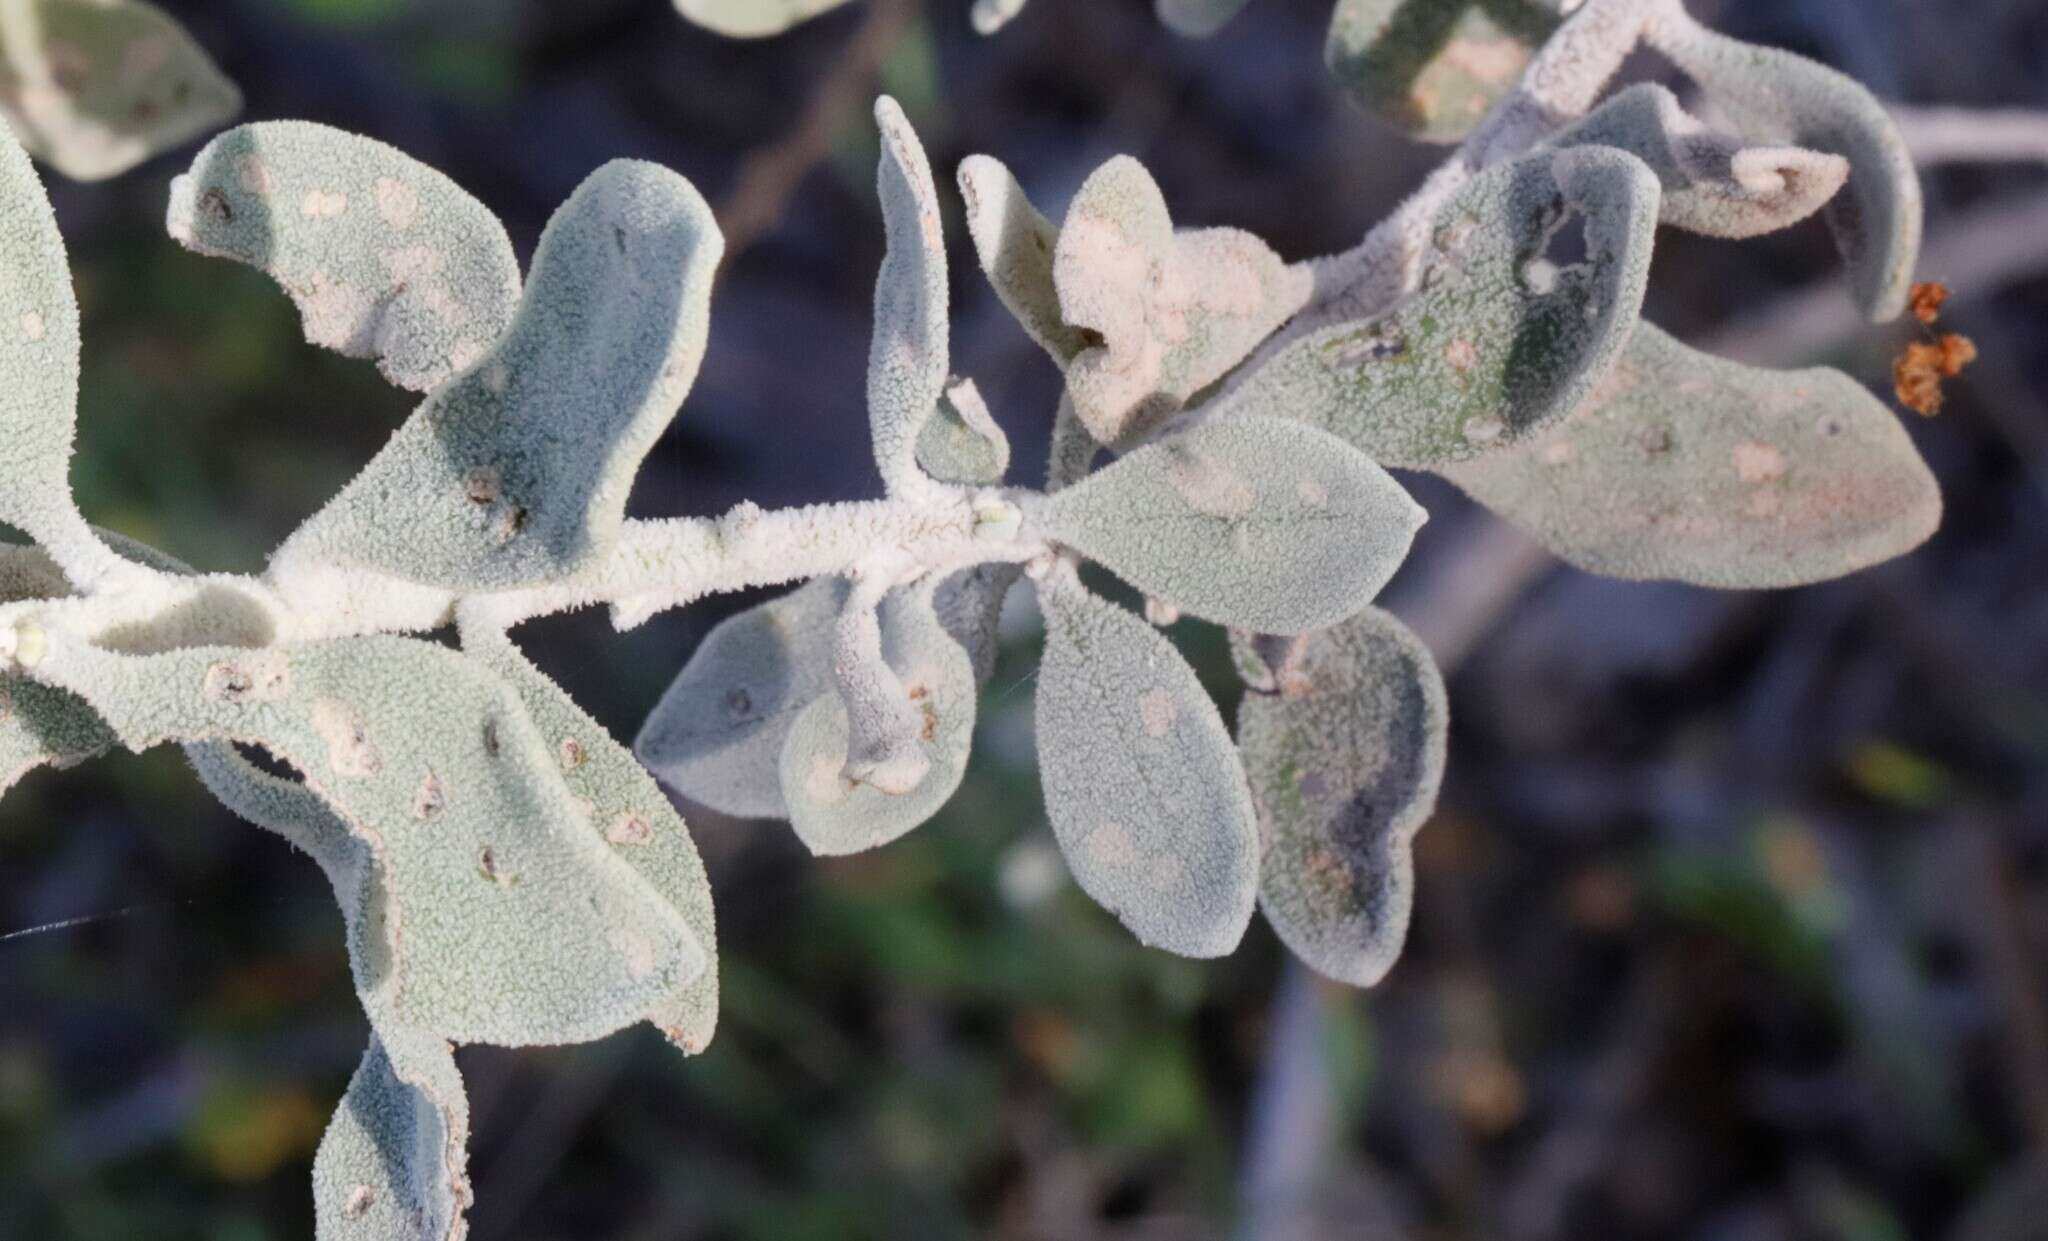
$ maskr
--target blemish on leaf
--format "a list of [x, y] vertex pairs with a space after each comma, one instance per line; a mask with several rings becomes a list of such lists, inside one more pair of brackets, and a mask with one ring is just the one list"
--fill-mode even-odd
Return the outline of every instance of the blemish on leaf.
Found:
[[259, 157], [252, 154], [242, 156], [236, 163], [237, 180], [244, 191], [257, 196], [268, 196], [272, 190], [272, 184], [267, 167]]
[[364, 722], [353, 708], [336, 699], [324, 698], [314, 702], [310, 713], [312, 726], [326, 746], [329, 766], [339, 775], [347, 777], [365, 777], [374, 775], [381, 771], [383, 764], [381, 753], [368, 736]]
[[300, 205], [301, 214], [308, 219], [324, 219], [337, 218], [347, 210], [348, 199], [345, 194], [315, 189], [307, 192]]
[[645, 817], [633, 812], [622, 813], [607, 829], [605, 835], [610, 843], [623, 846], [643, 846], [652, 842], [654, 838], [653, 826]]
[[1478, 361], [1478, 352], [1476, 346], [1471, 340], [1462, 337], [1452, 340], [1445, 348], [1445, 360], [1454, 370], [1461, 374], [1468, 372], [1476, 366]]
[[211, 664], [205, 672], [202, 691], [209, 700], [228, 703], [269, 702], [283, 697], [289, 689], [289, 669], [285, 653], [280, 650], [269, 650]]
[[487, 880], [499, 886], [508, 888], [517, 885], [517, 875], [503, 869], [491, 846], [486, 845], [479, 851], [478, 862], [479, 873]]
[[376, 1200], [375, 1190], [367, 1184], [356, 1185], [342, 1208], [345, 1218], [358, 1219], [365, 1215]]
[[436, 817], [446, 808], [446, 797], [444, 787], [436, 774], [429, 769], [423, 777], [416, 791], [412, 809], [415, 818], [424, 820]]
[[1787, 468], [1783, 453], [1774, 446], [1754, 441], [1737, 443], [1731, 451], [1731, 462], [1739, 477], [1745, 483], [1757, 484], [1771, 481], [1783, 476]]
[[374, 196], [380, 217], [394, 229], [403, 230], [410, 227], [417, 215], [419, 204], [418, 194], [410, 185], [390, 177], [379, 177], [374, 184]]
[[1164, 738], [1171, 729], [1177, 713], [1172, 697], [1165, 689], [1154, 688], [1141, 695], [1138, 701], [1143, 728], [1147, 736], [1154, 738]]
[[493, 503], [499, 498], [502, 485], [500, 472], [495, 466], [485, 465], [472, 468], [464, 477], [464, 494], [470, 502], [481, 506]]
[[587, 753], [582, 743], [575, 738], [569, 737], [562, 740], [558, 748], [558, 759], [564, 772], [572, 772], [582, 767], [587, 758]]
[[1462, 428], [1462, 433], [1467, 441], [1476, 444], [1490, 443], [1500, 438], [1507, 430], [1505, 421], [1498, 416], [1490, 415], [1481, 415], [1467, 419]]
[[39, 341], [45, 337], [46, 327], [43, 315], [39, 311], [31, 310], [20, 315], [19, 323], [23, 334], [28, 340]]
[[1169, 476], [1174, 489], [1194, 512], [1209, 516], [1233, 519], [1245, 516], [1255, 507], [1257, 496], [1253, 488], [1226, 464], [1207, 455], [1176, 444], [1173, 448]]

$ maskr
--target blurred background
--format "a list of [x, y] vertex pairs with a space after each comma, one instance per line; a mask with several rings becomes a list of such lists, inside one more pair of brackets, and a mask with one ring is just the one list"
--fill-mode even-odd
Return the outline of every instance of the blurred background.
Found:
[[[1416, 915], [1406, 958], [1369, 994], [1323, 987], [1292, 967], [1262, 924], [1231, 959], [1196, 964], [1144, 950], [1069, 884], [1045, 826], [1031, 753], [1035, 614], [1017, 607], [965, 787], [937, 822], [870, 856], [814, 862], [785, 828], [686, 809], [718, 894], [726, 1011], [713, 1048], [687, 1061], [643, 1026], [587, 1047], [460, 1053], [474, 1104], [474, 1239], [866, 1238], [1865, 1241], [2025, 1241], [2048, 1225], [2048, 349], [2048, 126], [1988, 163], [1955, 159], [1985, 126], [1918, 128], [1931, 202], [1927, 275], [1957, 286], [1945, 321], [1983, 350], [1938, 420], [1904, 415], [1949, 496], [1943, 531], [1911, 557], [1826, 587], [1748, 594], [1599, 580], [1556, 565], [1432, 478], [1406, 477], [1435, 518], [1388, 598], [1446, 651], [1455, 725], [1443, 808], [1419, 839]], [[1319, 61], [1330, 0], [1257, 0], [1215, 41], [1175, 39], [1140, 0], [1038, 0], [993, 40], [969, 32], [965, 0], [865, 0], [767, 43], [729, 43], [685, 24], [660, 0], [164, 0], [246, 92], [246, 119], [306, 118], [374, 135], [444, 170], [502, 215], [524, 258], [553, 207], [606, 158], [647, 157], [685, 172], [719, 208], [732, 241], [702, 378], [639, 480], [637, 514], [696, 514], [875, 494], [862, 396], [873, 276], [882, 252], [868, 105], [878, 85], [904, 101], [939, 167], [954, 245], [955, 355], [1013, 436], [1022, 481], [1040, 472], [1057, 375], [988, 292], [967, 249], [949, 169], [972, 151], [1003, 157], [1053, 218], [1095, 164], [1127, 151], [1154, 170], [1180, 225], [1241, 225], [1298, 259], [1352, 245], [1440, 156], [1376, 128], [1337, 96]], [[0, 807], [0, 1238], [310, 1238], [309, 1158], [365, 1042], [334, 904], [311, 862], [217, 809], [170, 750], [31, 775]], [[208, 569], [248, 570], [371, 456], [412, 404], [370, 367], [305, 346], [289, 302], [255, 272], [186, 254], [161, 233], [167, 186], [189, 149], [95, 186], [51, 181], [86, 320], [77, 490], [88, 516]], [[1816, 55], [1898, 103], [2048, 107], [2048, 10], [2036, 0], [1694, 0], [1694, 10], [1730, 33]], [[1907, 329], [1856, 324], [1818, 225], [1740, 245], [1662, 234], [1647, 315], [1686, 339], [1759, 364], [1835, 363], [1882, 391]], [[528, 649], [625, 740], [698, 640], [739, 598], [715, 600], [618, 637], [596, 612], [528, 626]], [[1187, 621], [1173, 629], [1230, 711], [1237, 693], [1217, 633]]]

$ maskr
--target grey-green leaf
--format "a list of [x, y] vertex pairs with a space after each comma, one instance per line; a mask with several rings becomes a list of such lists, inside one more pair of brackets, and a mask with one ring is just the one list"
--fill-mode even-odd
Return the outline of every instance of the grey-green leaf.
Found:
[[1646, 162], [1662, 184], [1661, 215], [1663, 222], [1704, 235], [1735, 239], [1749, 238], [1791, 226], [1821, 209], [1846, 183], [1851, 168], [1843, 157], [1791, 146], [1756, 147], [1710, 129], [1686, 112], [1667, 87], [1641, 82], [1618, 93], [1586, 117], [1547, 140], [1554, 147], [1601, 145], [1622, 149]]
[[1922, 194], [1912, 157], [1888, 112], [1863, 86], [1847, 76], [1796, 54], [1737, 41], [1680, 19], [1653, 23], [1651, 32], [1658, 48], [1700, 85], [1710, 103], [1728, 115], [1748, 138], [1797, 146], [1845, 157], [1849, 164], [1848, 186], [1823, 211], [1846, 260], [1856, 302], [1873, 321], [1889, 321], [1905, 310], [1924, 229]]
[[1313, 427], [1268, 416], [1219, 420], [1148, 445], [1050, 498], [1043, 518], [1051, 536], [1111, 569], [1148, 595], [1218, 623], [1274, 633], [1295, 633], [1335, 623], [1368, 604], [1397, 570], [1426, 514], [1386, 472], [1349, 444]]
[[[1430, 466], [1474, 457], [1526, 439], [1572, 411], [1619, 359], [1641, 310], [1659, 210], [1659, 182], [1641, 160], [1608, 147], [1537, 153], [1485, 172], [1453, 198], [1439, 215], [1417, 293], [1376, 318], [1320, 329], [1289, 344], [1219, 397], [1215, 411], [1292, 417], [1332, 431], [1386, 466]], [[1544, 255], [1554, 233], [1583, 220], [1584, 258], [1560, 269]]]
[[1940, 488], [1895, 416], [1864, 388], [1832, 368], [1770, 372], [1693, 351], [1647, 323], [1639, 327], [1627, 355], [1594, 399], [1543, 439], [1439, 471], [1473, 497], [1535, 534], [1554, 553], [1588, 571], [1625, 578], [1668, 579], [1726, 588], [1782, 587], [1831, 579], [1903, 554], [1925, 541], [1940, 522]]
[[403, 1022], [457, 1041], [518, 1045], [595, 1039], [645, 1015], [706, 968], [706, 955], [683, 917], [607, 845], [562, 781], [557, 759], [510, 689], [468, 657], [432, 643], [385, 636], [251, 650], [209, 646], [147, 656], [121, 656], [54, 633], [34, 675], [84, 697], [133, 751], [166, 741], [257, 744], [295, 767], [368, 849], [366, 857], [387, 894], [398, 952], [391, 966], [392, 1010]]
[[780, 763], [781, 788], [794, 830], [814, 855], [837, 856], [874, 848], [899, 838], [936, 814], [958, 789], [969, 756], [976, 710], [977, 683], [969, 656], [940, 623], [933, 610], [931, 586], [894, 591], [882, 604], [883, 656], [900, 681], [924, 729], [916, 742], [928, 763], [922, 779], [908, 791], [894, 794], [844, 778], [850, 740], [848, 710], [839, 693], [824, 693], [799, 715], [787, 738]]
[[12, 0], [0, 9], [0, 110], [31, 152], [71, 179], [92, 180], [115, 176], [147, 158], [221, 126], [241, 109], [240, 95], [181, 25], [153, 5], [129, 0]]
[[686, 18], [710, 30], [730, 37], [755, 38], [777, 34], [814, 16], [841, 6], [847, 0], [676, 0], [677, 9]]
[[936, 188], [925, 152], [897, 102], [884, 95], [874, 107], [881, 136], [878, 187], [888, 242], [876, 287], [867, 390], [873, 444], [878, 466], [890, 493], [913, 491], [926, 480], [917, 463], [920, 433], [936, 412], [946, 388], [949, 360], [947, 264]]
[[702, 1052], [714, 1036], [719, 1010], [719, 980], [714, 909], [708, 875], [684, 821], [639, 761], [501, 634], [488, 640], [466, 642], [466, 648], [511, 685], [554, 755], [570, 795], [588, 805], [588, 820], [616, 855], [624, 860], [679, 913], [707, 959], [704, 970], [660, 999], [646, 1018], [687, 1055]]
[[1259, 814], [1264, 845], [1259, 904], [1281, 939], [1312, 968], [1328, 977], [1362, 987], [1377, 984], [1398, 957], [1406, 934], [1413, 891], [1412, 838], [1432, 813], [1445, 764], [1448, 711], [1443, 679], [1429, 653], [1408, 629], [1384, 611], [1370, 609], [1341, 625], [1309, 636], [1274, 693], [1248, 693], [1238, 709], [1238, 740]]
[[289, 539], [271, 565], [279, 580], [353, 566], [417, 583], [457, 590], [505, 589], [569, 575], [602, 561], [620, 531], [632, 476], [693, 382], [706, 340], [710, 285], [723, 245], [708, 206], [685, 179], [655, 164], [616, 160], [593, 173], [554, 216], [541, 238], [521, 305], [511, 326], [484, 358], [433, 392], [365, 471]]
[[466, 1172], [470, 1106], [450, 1047], [444, 1039], [402, 1028], [377, 1030], [315, 1155], [313, 1176], [318, 1241], [457, 1241], [467, 1232], [463, 1217], [471, 1196]]
[[1534, 51], [1557, 26], [1554, 6], [1523, 0], [1337, 0], [1324, 55], [1331, 72], [1362, 107], [1380, 119], [1421, 141], [1448, 143], [1464, 138], [1502, 96], [1515, 86]]
[[[0, 675], [0, 795], [40, 765], [67, 766], [103, 752], [115, 744], [115, 737], [92, 709], [76, 696], [14, 674]], [[0, 603], [69, 596], [73, 590], [58, 567], [41, 548], [0, 543]]]
[[1022, 565], [996, 561], [959, 571], [941, 583], [934, 597], [934, 608], [944, 628], [969, 655], [978, 684], [987, 685], [1000, 652], [999, 627], [1005, 599], [1024, 571]]
[[1086, 332], [1064, 321], [1054, 280], [1054, 258], [1060, 230], [1035, 209], [1012, 173], [1000, 161], [985, 155], [971, 155], [960, 163], [957, 179], [966, 207], [968, 228], [982, 268], [995, 292], [1031, 338], [1063, 367], [1091, 342]]
[[972, 380], [959, 380], [948, 384], [935, 412], [924, 424], [916, 440], [915, 463], [928, 475], [942, 482], [964, 485], [985, 485], [1000, 482], [1008, 470], [1012, 450], [1005, 434], [993, 418]]
[[187, 249], [240, 262], [266, 272], [293, 298], [310, 341], [351, 357], [374, 358], [387, 379], [410, 390], [430, 391], [481, 357], [509, 326], [519, 302], [521, 277], [511, 244], [496, 216], [442, 173], [372, 139], [305, 122], [266, 122], [242, 126], [216, 137], [199, 152], [189, 172], [173, 180], [166, 228]]
[[849, 590], [843, 578], [823, 578], [725, 620], [708, 633], [651, 713], [633, 745], [638, 756], [664, 782], [689, 799], [724, 814], [754, 818], [788, 818], [789, 811], [782, 794], [779, 767], [784, 744], [799, 712], [833, 689], [833, 630]]
[[1156, 9], [1159, 19], [1175, 32], [1188, 37], [1206, 37], [1218, 31], [1244, 7], [1246, 0], [1157, 0]]
[[1139, 618], [1087, 592], [1075, 581], [1042, 584], [1039, 598], [1047, 621], [1047, 641], [1036, 700], [1037, 745], [1046, 809], [1055, 835], [1080, 886], [1148, 945], [1193, 958], [1228, 954], [1240, 940], [1254, 908], [1258, 874], [1257, 826], [1244, 772], [1218, 711], [1171, 642]]

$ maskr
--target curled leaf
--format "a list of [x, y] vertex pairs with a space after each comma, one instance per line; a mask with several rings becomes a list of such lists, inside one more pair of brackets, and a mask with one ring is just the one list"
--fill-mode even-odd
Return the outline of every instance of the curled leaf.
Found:
[[1625, 89], [1548, 142], [1556, 148], [1599, 144], [1624, 150], [1645, 162], [1662, 184], [1661, 215], [1663, 222], [1704, 235], [1737, 239], [1753, 237], [1791, 226], [1823, 207], [1846, 183], [1851, 168], [1842, 157], [1791, 146], [1756, 147], [1711, 129], [1684, 111], [1668, 88], [1644, 82]]
[[72, 179], [95, 180], [115, 176], [157, 153], [173, 148], [226, 122], [240, 110], [241, 96], [180, 24], [153, 5], [129, 0], [13, 0], [0, 8], [0, 109], [29, 151]]
[[1255, 904], [1259, 854], [1255, 816], [1243, 769], [1217, 710], [1171, 642], [1140, 619], [1069, 582], [1047, 581], [1039, 593], [1048, 628], [1036, 702], [1037, 747], [1046, 808], [1056, 838], [1079, 885], [1148, 945], [1192, 958], [1228, 954], [1241, 939]]
[[922, 776], [908, 789], [889, 793], [870, 781], [847, 779], [852, 738], [847, 705], [839, 693], [825, 693], [802, 712], [788, 734], [780, 765], [781, 785], [793, 828], [814, 855], [846, 855], [887, 844], [930, 819], [949, 800], [962, 779], [970, 751], [976, 708], [977, 683], [971, 661], [933, 612], [932, 587], [898, 590], [885, 599], [880, 617], [883, 652], [918, 726], [913, 742], [925, 761]]
[[1924, 541], [1940, 522], [1939, 487], [1895, 417], [1849, 377], [1827, 368], [1779, 372], [1749, 367], [1699, 353], [1646, 323], [1639, 326], [1623, 361], [1579, 411], [1541, 439], [1439, 471], [1473, 497], [1535, 534], [1553, 552], [1587, 571], [1625, 578], [1667, 579], [1727, 588], [1781, 587], [1831, 579], [1902, 554]]
[[877, 282], [867, 388], [872, 435], [878, 465], [891, 494], [915, 490], [927, 481], [917, 462], [921, 432], [935, 414], [947, 387], [949, 348], [947, 265], [936, 189], [925, 152], [899, 105], [886, 95], [876, 103], [875, 115], [882, 134], [878, 184], [887, 235], [887, 248]]
[[1275, 693], [1248, 693], [1237, 713], [1239, 745], [1260, 817], [1264, 847], [1259, 905], [1284, 942], [1311, 967], [1329, 977], [1359, 986], [1377, 984], [1398, 957], [1407, 928], [1413, 891], [1412, 838], [1434, 809], [1446, 754], [1447, 704], [1442, 678], [1426, 648], [1388, 613], [1372, 608], [1341, 625], [1306, 637]]
[[799, 712], [833, 689], [832, 654], [834, 630], [849, 590], [843, 578], [819, 578], [794, 591], [726, 619], [708, 633], [649, 716], [633, 746], [637, 754], [661, 780], [686, 797], [722, 813], [750, 818], [787, 818], [790, 813], [782, 795], [779, 766], [785, 742]]
[[1076, 413], [1097, 440], [1113, 447], [1136, 442], [1205, 387], [1221, 378], [1306, 301], [1311, 280], [1305, 269], [1287, 266], [1258, 238], [1235, 229], [1203, 229], [1176, 234], [1158, 186], [1137, 160], [1118, 156], [1095, 171], [1076, 194], [1058, 238], [1053, 267], [1062, 321], [1090, 333], [1089, 343], [1067, 362], [1068, 391]]
[[1112, 570], [1148, 594], [1212, 621], [1273, 633], [1294, 633], [1334, 623], [1366, 606], [1396, 571], [1427, 515], [1387, 473], [1361, 453], [1325, 431], [1276, 418], [1248, 417], [1216, 421], [1146, 446], [1052, 497], [1043, 518], [1051, 535]]
[[942, 482], [966, 485], [999, 483], [1008, 471], [1011, 451], [1007, 437], [993, 418], [972, 380], [959, 380], [948, 385], [934, 415], [923, 425], [916, 442], [916, 464], [928, 475]]
[[1337, 0], [1324, 55], [1331, 72], [1362, 107], [1381, 120], [1422, 141], [1448, 143], [1465, 138], [1501, 97], [1514, 87], [1534, 52], [1557, 26], [1556, 6], [1525, 0]]
[[374, 358], [387, 379], [410, 390], [429, 392], [482, 356], [509, 326], [520, 299], [520, 274], [510, 242], [496, 216], [447, 177], [381, 142], [306, 122], [266, 122], [238, 127], [211, 140], [172, 186], [166, 229], [189, 250], [250, 265], [270, 276], [294, 299], [309, 341], [351, 357]]
[[[1295, 418], [1332, 431], [1384, 465], [1429, 467], [1492, 452], [1536, 434], [1573, 410], [1621, 355], [1637, 320], [1646, 286], [1660, 197], [1656, 178], [1641, 161], [1616, 149], [1591, 147], [1535, 154], [1489, 170], [1464, 187], [1439, 213], [1417, 293], [1375, 318], [1320, 329], [1291, 342], [1225, 392], [1212, 407], [1217, 415], [1241, 413]], [[1583, 257], [1561, 267], [1545, 255], [1550, 244], [1575, 220], [1583, 222]]]
[[556, 213], [542, 236], [519, 310], [509, 329], [481, 360], [434, 391], [359, 477], [291, 536], [272, 561], [272, 576], [282, 584], [316, 582], [352, 568], [368, 570], [413, 583], [456, 590], [504, 589], [567, 576], [603, 560], [621, 528], [631, 478], [694, 380], [706, 340], [710, 283], [723, 246], [708, 206], [686, 180], [654, 164], [616, 160], [591, 175]]
[[1863, 86], [1843, 74], [1798, 55], [1729, 38], [1693, 23], [1674, 3], [1669, 14], [1649, 27], [1652, 43], [1700, 86], [1709, 102], [1729, 116], [1748, 138], [1806, 148], [1846, 158], [1849, 165], [1847, 190], [1830, 201], [1823, 212], [1846, 261], [1856, 302], [1873, 321], [1889, 321], [1904, 311], [1922, 238], [1923, 199], [1913, 159], [1888, 112]]

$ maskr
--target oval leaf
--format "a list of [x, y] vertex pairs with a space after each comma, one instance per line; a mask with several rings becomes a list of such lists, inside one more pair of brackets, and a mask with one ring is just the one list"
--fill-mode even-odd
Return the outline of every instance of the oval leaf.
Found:
[[651, 713], [634, 744], [635, 752], [661, 780], [685, 797], [724, 814], [748, 818], [788, 818], [779, 773], [783, 747], [799, 713], [834, 687], [832, 664], [835, 625], [849, 592], [844, 578], [821, 578], [778, 598], [727, 618], [708, 633]]
[[1413, 891], [1412, 838], [1433, 811], [1445, 763], [1448, 710], [1443, 680], [1432, 658], [1414, 635], [1389, 614], [1372, 608], [1342, 625], [1310, 636], [1281, 678], [1279, 693], [1248, 693], [1238, 711], [1238, 737], [1265, 839], [1259, 905], [1283, 941], [1316, 972], [1360, 987], [1377, 984], [1398, 957], [1406, 933]]
[[1043, 586], [1039, 595], [1047, 623], [1047, 641], [1036, 700], [1037, 745], [1046, 809], [1055, 835], [1080, 886], [1146, 944], [1188, 957], [1227, 955], [1241, 939], [1254, 907], [1258, 872], [1257, 824], [1242, 768], [1219, 713], [1174, 645], [1145, 622], [1072, 584]]
[[1647, 323], [1640, 325], [1626, 357], [1593, 400], [1543, 440], [1439, 471], [1477, 500], [1531, 531], [1554, 553], [1588, 571], [1625, 578], [1669, 579], [1716, 587], [1781, 587], [1831, 579], [1902, 554], [1924, 541], [1940, 522], [1939, 487], [1896, 418], [1855, 381], [1829, 368], [1769, 372], [1693, 351]]
[[1051, 536], [1101, 563], [1148, 594], [1209, 620], [1270, 633], [1294, 633], [1334, 623], [1370, 603], [1398, 567], [1427, 515], [1385, 471], [1333, 435], [1274, 417], [1220, 420], [1142, 448], [1049, 499], [1043, 519]]
[[416, 583], [457, 590], [505, 589], [570, 575], [602, 560], [618, 535], [633, 474], [693, 382], [706, 339], [710, 285], [723, 245], [708, 207], [687, 180], [654, 164], [616, 160], [595, 172], [556, 213], [542, 236], [516, 320], [482, 360], [432, 393], [360, 476], [289, 538], [272, 561], [272, 576], [285, 585], [359, 567]]
[[[1439, 215], [1417, 293], [1376, 318], [1321, 329], [1288, 344], [1218, 400], [1216, 410], [1296, 418], [1332, 431], [1384, 465], [1422, 467], [1473, 457], [1526, 438], [1572, 411], [1620, 356], [1641, 309], [1658, 215], [1658, 180], [1639, 159], [1605, 147], [1537, 154], [1488, 170], [1459, 192]], [[1583, 219], [1584, 259], [1561, 268], [1543, 256], [1554, 235]]]
[[267, 122], [239, 127], [213, 139], [172, 186], [166, 229], [193, 252], [235, 260], [267, 273], [294, 299], [309, 341], [351, 357], [374, 358], [385, 377], [407, 389], [428, 392], [481, 357], [506, 330], [520, 301], [520, 273], [511, 244], [495, 215], [443, 174], [378, 141], [305, 122]]
[[240, 110], [241, 96], [181, 25], [154, 6], [132, 0], [14, 0], [0, 10], [0, 107], [25, 146], [66, 176], [86, 181], [116, 176], [153, 155], [179, 145], [226, 122]]
[[847, 0], [676, 0], [677, 7], [682, 16], [710, 30], [730, 37], [753, 38], [774, 35], [810, 18], [843, 5]]
[[781, 785], [793, 828], [813, 854], [835, 857], [874, 848], [899, 838], [937, 813], [957, 790], [968, 760], [975, 718], [977, 685], [971, 661], [934, 614], [930, 589], [896, 591], [883, 602], [881, 621], [885, 656], [923, 725], [917, 743], [928, 765], [916, 787], [895, 795], [845, 778], [850, 738], [847, 709], [839, 693], [826, 693], [804, 710], [790, 730], [780, 762]]

